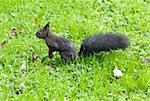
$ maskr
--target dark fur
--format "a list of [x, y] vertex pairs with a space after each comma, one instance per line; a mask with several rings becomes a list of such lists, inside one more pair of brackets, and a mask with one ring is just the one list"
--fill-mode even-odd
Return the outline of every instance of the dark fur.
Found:
[[79, 52], [79, 56], [84, 55], [82, 56], [90, 55], [94, 55], [92, 54], [97, 53], [101, 51], [108, 51], [120, 49], [124, 49], [128, 47], [130, 43], [128, 38], [125, 36], [118, 33], [113, 33], [109, 32], [111, 33], [100, 34], [93, 36], [90, 37], [85, 39], [82, 44]]
[[52, 58], [52, 54], [55, 50], [56, 51], [60, 52], [61, 58], [66, 62], [67, 62], [74, 59], [78, 56], [77, 52], [74, 47], [73, 43], [69, 41], [69, 40], [65, 38], [59, 37], [53, 34], [51, 30], [49, 28], [49, 24], [46, 24], [43, 28], [38, 31], [37, 30], [36, 36], [45, 40], [47, 45], [49, 49], [48, 55], [49, 53], [49, 58]]

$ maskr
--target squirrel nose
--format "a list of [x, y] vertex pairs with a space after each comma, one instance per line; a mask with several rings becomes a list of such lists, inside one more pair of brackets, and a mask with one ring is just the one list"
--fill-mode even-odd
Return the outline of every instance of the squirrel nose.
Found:
[[36, 36], [38, 36], [38, 32], [37, 31]]

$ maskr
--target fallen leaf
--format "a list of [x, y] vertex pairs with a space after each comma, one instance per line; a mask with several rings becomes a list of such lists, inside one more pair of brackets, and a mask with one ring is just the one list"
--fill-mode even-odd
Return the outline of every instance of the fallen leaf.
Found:
[[0, 47], [4, 47], [8, 41], [4, 40], [6, 41], [3, 41], [0, 45]]
[[113, 73], [114, 77], [119, 78], [123, 75], [122, 71], [117, 68], [116, 67], [113, 71]]
[[11, 35], [13, 36], [17, 36], [17, 30], [18, 29], [14, 28], [12, 29], [11, 30]]
[[37, 60], [38, 56], [37, 54], [33, 52], [32, 55], [32, 61], [35, 62], [33, 61]]

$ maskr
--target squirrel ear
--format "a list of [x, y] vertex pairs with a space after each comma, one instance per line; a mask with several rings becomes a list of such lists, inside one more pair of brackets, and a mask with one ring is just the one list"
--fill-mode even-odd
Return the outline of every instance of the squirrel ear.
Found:
[[48, 32], [49, 30], [49, 24], [46, 24], [43, 29], [45, 31], [43, 32]]
[[43, 27], [45, 28], [49, 28], [49, 22]]

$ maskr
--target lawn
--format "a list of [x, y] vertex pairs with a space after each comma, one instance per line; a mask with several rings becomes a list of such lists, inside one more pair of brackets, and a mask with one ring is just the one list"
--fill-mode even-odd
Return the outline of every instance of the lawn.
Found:
[[[7, 101], [11, 100], [20, 101], [36, 101], [34, 100], [42, 101], [64, 101], [81, 100], [98, 101], [102, 100], [113, 101], [127, 100], [134, 101], [150, 101], [150, 63], [145, 60], [146, 58], [150, 58], [150, 1], [148, 0], [0, 0], [0, 101]], [[79, 51], [83, 39], [98, 32], [119, 32], [128, 36], [130, 40], [130, 45], [127, 49], [108, 52], [102, 52], [91, 57], [79, 58], [73, 63], [68, 64], [64, 64], [61, 60], [59, 53], [55, 52], [53, 58], [49, 59], [47, 54], [48, 50], [44, 41], [35, 36], [36, 31], [43, 27], [49, 21], [51, 30], [59, 36], [68, 38], [70, 40], [75, 44], [75, 48]], [[122, 78], [116, 79], [113, 75], [113, 71], [115, 67], [119, 68], [123, 73]]]

